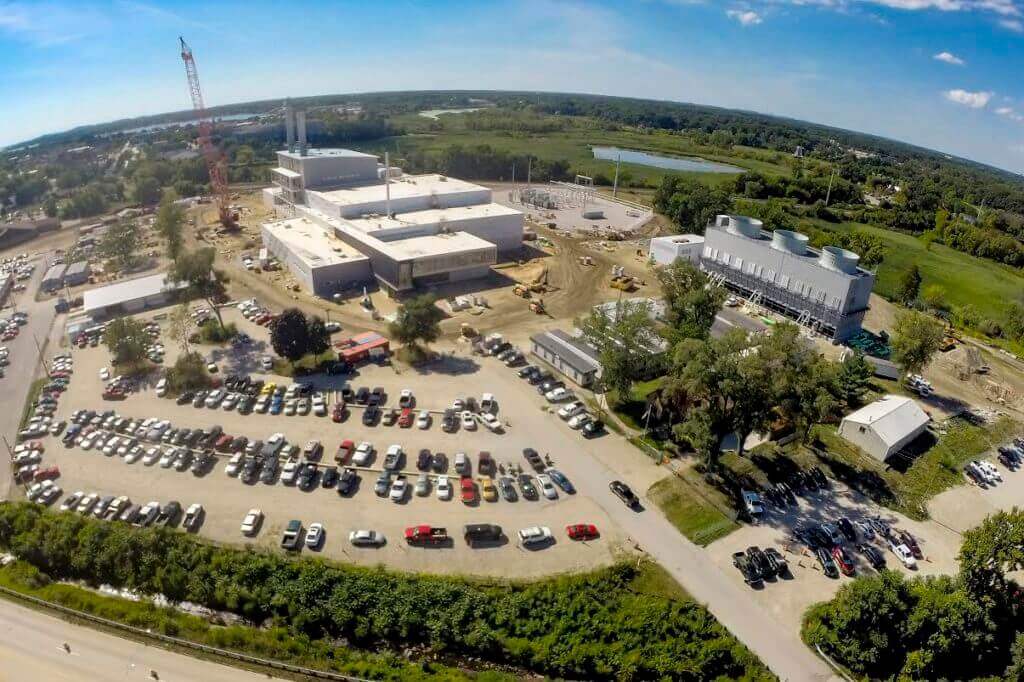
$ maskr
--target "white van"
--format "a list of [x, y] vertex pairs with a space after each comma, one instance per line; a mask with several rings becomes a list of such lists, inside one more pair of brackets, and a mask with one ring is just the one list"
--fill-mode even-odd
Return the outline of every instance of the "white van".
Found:
[[167, 393], [168, 387], [166, 378], [161, 378], [156, 385], [156, 392], [158, 397], [164, 397]]

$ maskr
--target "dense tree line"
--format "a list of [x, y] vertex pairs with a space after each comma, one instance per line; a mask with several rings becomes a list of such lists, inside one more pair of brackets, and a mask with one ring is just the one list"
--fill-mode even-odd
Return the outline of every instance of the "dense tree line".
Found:
[[769, 176], [749, 171], [736, 176], [733, 189], [735, 194], [754, 199], [783, 198], [792, 199], [803, 204], [812, 204], [818, 201], [824, 202], [827, 198], [831, 203], [862, 203], [862, 190], [857, 184], [839, 177], [831, 178], [831, 192], [829, 191], [830, 175], [814, 176], [802, 173], [797, 177], [789, 177], [777, 175]]
[[412, 173], [435, 172], [462, 178], [481, 180], [511, 180], [514, 166], [517, 178], [525, 180], [529, 165], [531, 178], [534, 182], [545, 182], [551, 180], [572, 180], [572, 175], [569, 162], [565, 160], [545, 160], [526, 154], [514, 154], [485, 145], [466, 146], [454, 144], [439, 150], [415, 150], [405, 155], [405, 170]]
[[991, 679], [1020, 680], [1024, 670], [1024, 605], [1020, 600], [1021, 588], [1008, 574], [1024, 568], [1024, 512], [1017, 510], [990, 515], [980, 526], [965, 533], [959, 558], [960, 570], [958, 576], [908, 577], [888, 569], [874, 575], [859, 578], [841, 588], [833, 599], [812, 608], [805, 617], [803, 637], [861, 677], [876, 679]]
[[771, 679], [768, 671], [698, 604], [633, 591], [630, 586], [638, 571], [633, 564], [622, 564], [600, 571], [533, 582], [492, 584], [455, 578], [407, 575], [384, 570], [332, 564], [316, 559], [291, 560], [283, 555], [213, 546], [188, 535], [166, 528], [135, 529], [121, 522], [101, 522], [70, 513], [54, 513], [33, 504], [0, 504], [0, 545], [55, 579], [81, 580], [91, 585], [107, 584], [236, 613], [256, 624], [272, 623], [315, 639], [343, 637], [361, 647], [426, 645], [437, 651], [478, 657], [490, 662], [507, 663], [548, 675], [584, 679], [672, 679], [676, 680]]

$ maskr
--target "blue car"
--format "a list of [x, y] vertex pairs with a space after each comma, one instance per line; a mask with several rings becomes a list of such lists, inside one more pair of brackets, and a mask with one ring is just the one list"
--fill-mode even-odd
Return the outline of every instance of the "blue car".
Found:
[[546, 472], [556, 484], [567, 494], [575, 494], [575, 488], [564, 474], [557, 469], [549, 468]]
[[283, 408], [283, 400], [275, 396], [271, 403], [269, 412], [272, 414], [277, 415], [281, 413]]

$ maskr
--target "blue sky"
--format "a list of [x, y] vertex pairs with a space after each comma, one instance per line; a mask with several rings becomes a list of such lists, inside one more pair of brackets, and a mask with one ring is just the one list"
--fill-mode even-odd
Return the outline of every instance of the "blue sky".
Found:
[[885, 135], [1024, 173], [1024, 0], [629, 0], [625, 2], [405, 0], [378, 2], [166, 2], [133, 0], [46, 2], [0, 1], [0, 146], [86, 123], [187, 108], [190, 104], [176, 37], [183, 33], [194, 49], [208, 105], [290, 96], [400, 89], [520, 89], [584, 92], [666, 99], [755, 110]]

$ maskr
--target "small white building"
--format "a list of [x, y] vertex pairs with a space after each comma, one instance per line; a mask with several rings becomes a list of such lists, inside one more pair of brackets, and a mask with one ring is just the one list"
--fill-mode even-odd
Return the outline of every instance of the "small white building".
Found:
[[101, 319], [126, 314], [133, 314], [149, 309], [165, 306], [172, 303], [177, 292], [187, 287], [186, 282], [171, 282], [166, 272], [134, 279], [121, 281], [87, 290], [83, 295], [83, 313], [94, 319]]
[[659, 265], [669, 265], [680, 259], [686, 260], [695, 265], [699, 264], [701, 252], [705, 240], [703, 236], [690, 234], [665, 236], [650, 239], [649, 257]]
[[920, 435], [926, 428], [930, 418], [915, 401], [908, 397], [893, 395], [888, 395], [861, 408], [843, 418], [838, 431], [839, 435], [880, 461], [884, 461], [899, 451]]

